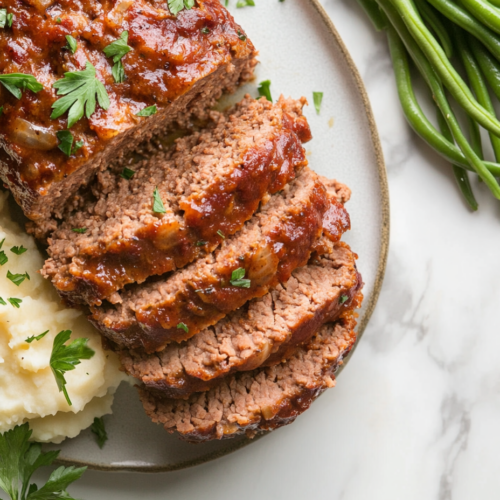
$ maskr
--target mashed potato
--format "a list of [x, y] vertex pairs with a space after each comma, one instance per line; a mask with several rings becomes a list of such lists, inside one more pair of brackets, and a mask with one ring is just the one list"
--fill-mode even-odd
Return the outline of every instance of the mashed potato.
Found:
[[[80, 312], [64, 307], [51, 284], [40, 276], [38, 270], [42, 267], [43, 259], [33, 240], [11, 219], [8, 208], [8, 194], [0, 191], [0, 241], [4, 239], [1, 249], [9, 259], [0, 268], [0, 320], [0, 433], [28, 420], [33, 430], [33, 439], [42, 442], [60, 442], [66, 437], [73, 437], [91, 424], [94, 418], [110, 412], [114, 392], [125, 376], [119, 369], [119, 363], [115, 355], [102, 349], [99, 335]], [[67, 389], [73, 405], [69, 406], [63, 394], [58, 388], [49, 364], [54, 338], [61, 330], [72, 330], [70, 341], [78, 337], [89, 338], [89, 345], [96, 353], [90, 360], [84, 360], [72, 371], [66, 373]], [[29, 274], [30, 280], [26, 279], [18, 286], [6, 277], [9, 270], [12, 274]], [[26, 338], [41, 334], [47, 330], [48, 334], [40, 340], [27, 343]], [[10, 250], [13, 246], [22, 246], [28, 250], [19, 256]], [[8, 298], [22, 299], [18, 309], [9, 302]]]

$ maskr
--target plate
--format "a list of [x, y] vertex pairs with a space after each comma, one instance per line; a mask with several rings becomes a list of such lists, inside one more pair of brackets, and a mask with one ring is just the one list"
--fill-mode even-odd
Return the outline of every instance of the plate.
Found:
[[[310, 123], [314, 138], [306, 147], [311, 167], [320, 174], [340, 180], [351, 187], [353, 194], [348, 206], [353, 229], [344, 238], [359, 255], [358, 267], [363, 276], [365, 300], [360, 314], [358, 332], [360, 337], [376, 304], [383, 278], [389, 238], [389, 202], [386, 175], [378, 135], [364, 86], [349, 54], [328, 16], [316, 0], [257, 1], [257, 7], [235, 8], [236, 0], [229, 0], [231, 10], [260, 52], [257, 78], [224, 103], [224, 106], [242, 98], [245, 91], [257, 96], [257, 82], [270, 79], [272, 95], [276, 98], [281, 94], [294, 97], [306, 96], [310, 103], [305, 113]], [[76, 438], [63, 443], [60, 458], [61, 463], [83, 465], [99, 470], [171, 471], [203, 463], [241, 448], [252, 442], [245, 437], [194, 445], [183, 442], [150, 421], [145, 415], [134, 388], [124, 384], [117, 392], [112, 415], [105, 417], [109, 438], [102, 451], [98, 448], [89, 429]], [[312, 105], [312, 91], [323, 92], [323, 102], [319, 116]]]

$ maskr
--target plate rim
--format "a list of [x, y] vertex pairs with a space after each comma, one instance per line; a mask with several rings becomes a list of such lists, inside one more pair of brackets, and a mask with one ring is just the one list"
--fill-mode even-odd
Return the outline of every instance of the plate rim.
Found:
[[[339, 49], [353, 77], [367, 117], [371, 140], [375, 155], [378, 173], [379, 186], [381, 194], [381, 239], [379, 261], [373, 290], [363, 314], [358, 323], [356, 343], [336, 375], [340, 373], [353, 354], [361, 339], [378, 301], [383, 283], [387, 261], [390, 236], [390, 204], [387, 174], [380, 138], [370, 102], [364, 83], [353, 59], [329, 15], [321, 4], [319, 0], [307, 0], [313, 8], [319, 15]], [[56, 464], [70, 466], [87, 467], [92, 470], [108, 472], [133, 472], [152, 473], [177, 471], [206, 463], [239, 450], [258, 440], [268, 433], [262, 433], [251, 439], [247, 438], [236, 442], [227, 449], [214, 452], [202, 458], [190, 459], [175, 465], [164, 466], [102, 465], [85, 461], [57, 459]]]

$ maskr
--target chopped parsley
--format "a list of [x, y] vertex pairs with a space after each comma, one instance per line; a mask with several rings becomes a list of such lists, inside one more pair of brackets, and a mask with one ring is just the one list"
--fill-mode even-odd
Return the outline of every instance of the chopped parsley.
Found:
[[205, 241], [198, 241], [196, 244], [197, 247], [199, 247], [207, 245], [207, 242]]
[[2, 251], [4, 250], [0, 251], [0, 265], [2, 266], [8, 262], [8, 258], [4, 251]]
[[206, 34], [210, 34], [211, 30], [207, 27], [203, 27], [201, 30], [201, 33]]
[[161, 214], [166, 213], [166, 210], [157, 187], [156, 187], [153, 194], [153, 212], [156, 213]]
[[195, 0], [168, 0], [168, 6], [170, 11], [172, 15], [177, 16], [177, 14], [185, 8], [186, 10], [190, 10], [194, 6], [195, 2]]
[[20, 73], [9, 73], [0, 75], [0, 83], [11, 93], [17, 98], [20, 99], [22, 95], [22, 91], [28, 89], [36, 93], [43, 89], [43, 85], [37, 81], [34, 76]]
[[49, 331], [48, 329], [47, 331], [46, 331], [42, 333], [37, 336], [33, 336], [29, 337], [25, 340], [25, 342], [30, 344], [31, 343], [34, 341], [38, 341], [45, 337]]
[[225, 237], [224, 233], [220, 230], [217, 231], [217, 236], [218, 234], [221, 238], [225, 239]]
[[72, 403], [67, 392], [64, 374], [68, 371], [74, 370], [77, 365], [81, 363], [81, 360], [86, 360], [92, 358], [95, 353], [87, 344], [89, 339], [85, 338], [79, 338], [66, 345], [65, 344], [70, 338], [71, 334], [71, 330], [63, 330], [55, 337], [50, 360], [50, 366], [56, 380], [59, 391], [63, 392], [69, 406], [72, 406]]
[[242, 8], [248, 6], [255, 6], [255, 4], [254, 0], [238, 0], [237, 4], [236, 5], [237, 8]]
[[59, 24], [61, 24], [62, 21], [60, 17], [57, 17], [56, 19], [56, 23]]
[[245, 275], [246, 272], [244, 268], [238, 268], [232, 272], [230, 283], [234, 286], [244, 288], [250, 288], [251, 284], [251, 280], [247, 279], [243, 279]]
[[122, 171], [120, 175], [123, 178], [127, 180], [128, 180], [132, 179], [135, 173], [135, 171], [129, 168], [125, 167]]
[[108, 439], [107, 432], [106, 433], [104, 422], [102, 417], [95, 417], [93, 423], [90, 428], [92, 433], [95, 435], [98, 446], [102, 449], [105, 443]]
[[73, 55], [76, 51], [78, 46], [76, 39], [70, 35], [66, 35], [66, 38], [65, 36], [68, 45], [64, 48], [67, 48]]
[[244, 34], [239, 30], [238, 31], [238, 38], [243, 41], [246, 41], [247, 40], [247, 36]]
[[14, 307], [19, 309], [20, 307], [21, 302], [22, 304], [22, 299], [16, 298], [7, 298], [8, 302]]
[[189, 332], [189, 328], [188, 327], [185, 323], [182, 322], [177, 325], [177, 329], [181, 329], [185, 331], [187, 333]]
[[136, 116], [143, 117], [145, 117], [153, 115], [157, 113], [157, 109], [156, 105], [154, 105], [144, 108], [137, 113], [136, 112]]
[[84, 141], [77, 141], [73, 147], [74, 140], [73, 136], [69, 130], [62, 130], [55, 133], [60, 142], [58, 146], [59, 149], [68, 156], [74, 154], [84, 145]]
[[9, 269], [7, 273], [7, 278], [17, 286], [21, 286], [19, 285], [26, 279], [30, 280], [30, 277], [28, 273], [22, 274], [12, 274]]
[[63, 499], [69, 500], [73, 498], [66, 490], [71, 483], [80, 478], [85, 471], [87, 467], [77, 468], [60, 466], [51, 473], [46, 483], [39, 488], [35, 483], [30, 483], [33, 474], [38, 468], [52, 465], [59, 455], [59, 451], [42, 452], [42, 444], [31, 442], [32, 432], [29, 427], [29, 423], [17, 426], [13, 429], [0, 435], [0, 487], [8, 496], [12, 500], [40, 500]]
[[125, 80], [125, 74], [123, 64], [121, 60], [126, 54], [132, 50], [128, 45], [128, 31], [123, 31], [118, 39], [113, 42], [104, 48], [104, 52], [107, 57], [112, 58], [114, 65], [112, 69], [112, 74], [114, 79], [116, 83], [123, 83]]
[[20, 246], [15, 246], [10, 249], [11, 251], [12, 252], [17, 255], [20, 255], [26, 252], [28, 250], [22, 245]]
[[87, 231], [87, 228], [85, 227], [81, 227], [83, 228], [72, 228], [72, 231], [76, 233], [83, 234]]
[[68, 128], [70, 128], [79, 120], [83, 117], [85, 111], [86, 118], [90, 118], [95, 111], [96, 105], [96, 94], [97, 100], [102, 109], [107, 110], [110, 104], [109, 97], [103, 83], [97, 79], [95, 67], [91, 63], [87, 61], [85, 70], [65, 73], [63, 78], [55, 82], [52, 86], [58, 90], [57, 95], [65, 96], [56, 101], [52, 106], [53, 110], [50, 118], [54, 119], [59, 117], [69, 110], [68, 117]]
[[323, 98], [323, 92], [313, 92], [313, 100], [316, 111], [318, 115], [320, 114], [321, 106]]
[[349, 298], [347, 295], [343, 295], [339, 298], [339, 302], [341, 305], [347, 302]]
[[268, 100], [268, 101], [273, 102], [273, 101], [270, 88], [271, 84], [271, 80], [267, 80], [260, 82], [258, 89], [259, 96], [264, 97]]

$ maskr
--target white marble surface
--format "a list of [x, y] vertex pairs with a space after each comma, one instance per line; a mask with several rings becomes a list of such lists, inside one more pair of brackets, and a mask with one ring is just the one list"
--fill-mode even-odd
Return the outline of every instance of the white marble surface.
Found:
[[378, 307], [354, 357], [340, 377], [338, 387], [320, 398], [313, 407], [292, 426], [283, 429], [241, 451], [208, 464], [180, 472], [156, 475], [118, 474], [90, 472], [70, 490], [75, 497], [89, 500], [176, 499], [233, 500], [277, 499], [382, 500], [488, 500], [500, 497], [500, 430], [500, 364], [497, 359], [500, 343], [495, 317], [500, 303], [499, 208], [481, 185], [476, 188], [481, 209], [472, 215], [460, 200], [449, 166], [414, 136], [401, 116], [384, 35], [375, 34], [354, 0], [322, 0], [360, 69], [371, 99], [383, 145], [389, 175], [392, 220], [391, 245], [386, 278]]

